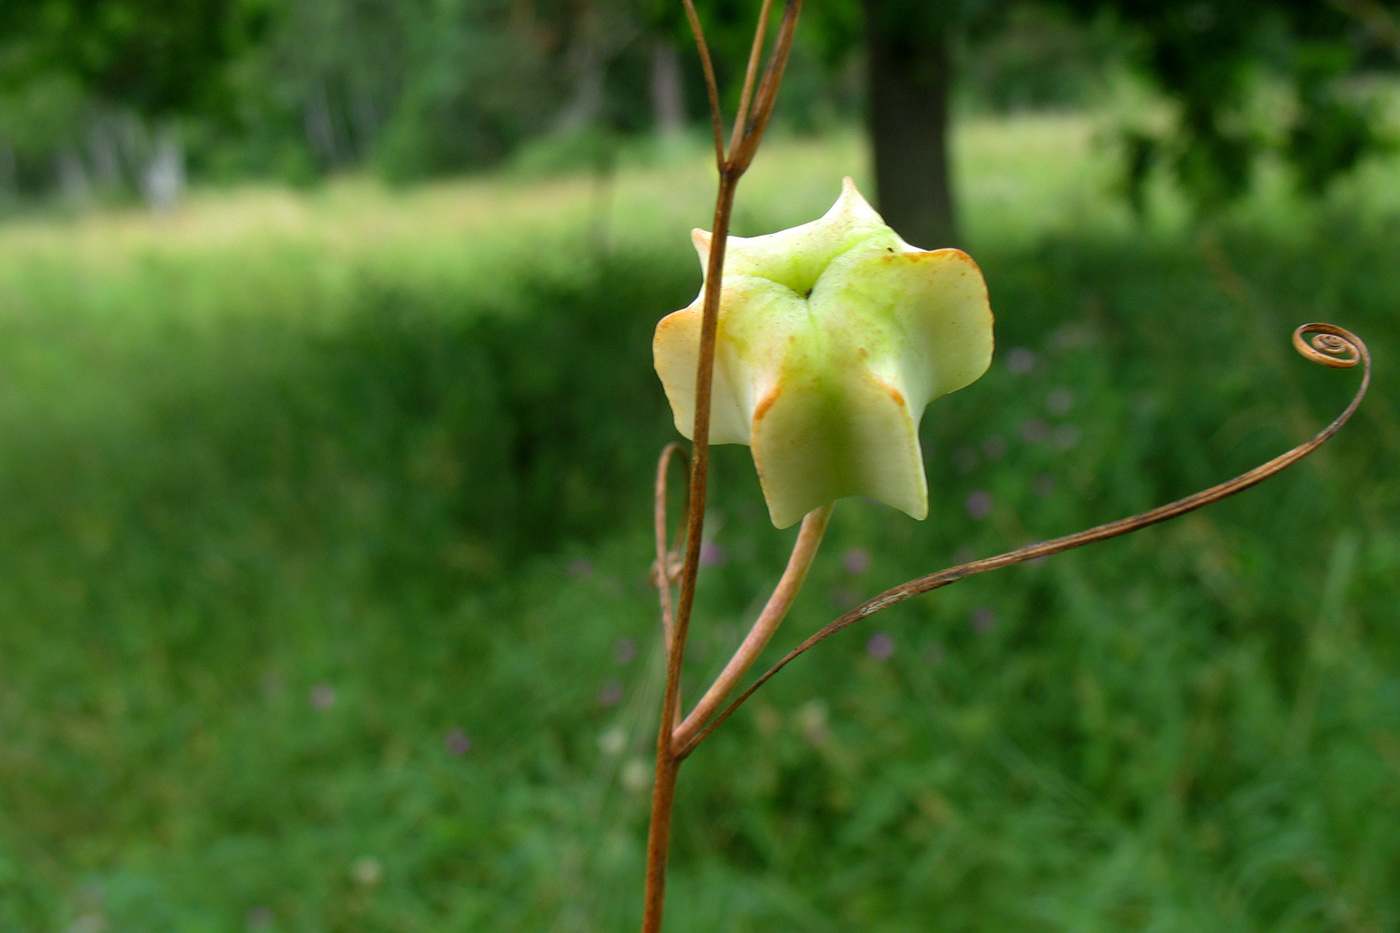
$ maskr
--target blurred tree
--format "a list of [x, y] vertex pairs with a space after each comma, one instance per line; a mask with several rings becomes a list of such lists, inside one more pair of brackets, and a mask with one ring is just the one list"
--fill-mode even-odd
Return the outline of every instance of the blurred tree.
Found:
[[[45, 140], [58, 150], [58, 174], [68, 187], [86, 186], [88, 173], [76, 155], [80, 145], [90, 150], [91, 175], [109, 185], [120, 172], [122, 161], [139, 162], [139, 183], [150, 201], [166, 205], [177, 195], [183, 183], [183, 159], [173, 119], [186, 112], [216, 110], [227, 105], [221, 83], [223, 66], [253, 35], [254, 19], [239, 16], [238, 0], [35, 0], [0, 5], [0, 58], [4, 61], [0, 90], [11, 101], [10, 113], [32, 111], [59, 88], [68, 88], [60, 97], [86, 112], [87, 119], [67, 122], [65, 132]], [[11, 119], [8, 136], [21, 144], [36, 141]]]
[[221, 65], [252, 35], [244, 28], [254, 23], [236, 16], [238, 0], [35, 0], [0, 4], [0, 38], [4, 40], [6, 84], [55, 73], [70, 75], [100, 99], [131, 108], [145, 116], [158, 116], [207, 105], [216, 97]]
[[[1300, 188], [1316, 194], [1366, 155], [1389, 145], [1379, 132], [1374, 103], [1349, 80], [1368, 68], [1395, 67], [1395, 46], [1387, 49], [1375, 27], [1395, 20], [1381, 3], [1370, 0], [1257, 0], [1245, 3], [1153, 3], [1142, 0], [1069, 0], [1069, 6], [1084, 17], [1107, 12], [1117, 17], [1130, 33], [1135, 67], [1178, 103], [1175, 124], [1161, 131], [1131, 131], [1128, 193], [1140, 205], [1144, 178], [1157, 164], [1168, 167], [1203, 206], [1213, 206], [1230, 200], [1248, 189], [1257, 154], [1275, 150], [1294, 168]], [[1262, 125], [1249, 114], [1251, 101], [1264, 77], [1280, 82], [1289, 92], [1277, 126]]]
[[[1300, 185], [1315, 193], [1367, 154], [1384, 146], [1371, 106], [1346, 80], [1365, 67], [1393, 66], [1400, 43], [1394, 7], [1375, 0], [1268, 0], [1180, 3], [1143, 0], [1047, 0], [1034, 5], [1060, 10], [1084, 21], [1109, 21], [1120, 34], [1133, 67], [1178, 104], [1172, 124], [1164, 128], [1133, 127], [1124, 135], [1129, 149], [1127, 192], [1140, 205], [1144, 182], [1155, 167], [1166, 164], [1202, 206], [1217, 205], [1247, 190], [1255, 155], [1274, 148], [1296, 168]], [[957, 243], [956, 211], [950, 180], [947, 135], [955, 76], [954, 51], [964, 39], [996, 33], [1030, 2], [1005, 5], [984, 0], [952, 0], [937, 5], [921, 0], [842, 0], [806, 5], [806, 13], [834, 50], [864, 48], [867, 61], [870, 128], [878, 203], [889, 222], [915, 243], [943, 245]], [[1271, 75], [1291, 89], [1291, 103], [1280, 135], [1272, 135], [1249, 121], [1246, 110], [1261, 75]]]
[[417, 5], [391, 0], [294, 0], [281, 7], [269, 48], [276, 58], [273, 73], [284, 73], [300, 114], [307, 145], [325, 168], [336, 169], [359, 163], [369, 154], [399, 101], [408, 72], [410, 46], [421, 16]]
[[951, 45], [957, 26], [955, 4], [940, 5], [916, 0], [862, 0], [865, 24], [869, 96], [869, 124], [878, 204], [889, 223], [911, 242], [938, 248], [958, 243], [955, 206], [952, 193], [948, 135], [953, 72]]
[[564, 37], [553, 3], [530, 0], [446, 0], [424, 6], [408, 40], [408, 60], [402, 91], [374, 155], [379, 167], [393, 179], [409, 179], [490, 164], [500, 159], [523, 138], [546, 127], [549, 113], [560, 107], [564, 84], [550, 65], [557, 62]]
[[[395, 178], [415, 178], [491, 164], [541, 133], [563, 154], [593, 151], [575, 142], [654, 126], [672, 132], [704, 113], [704, 89], [694, 79], [694, 56], [680, 0], [0, 0], [0, 189], [143, 187], [149, 199], [165, 200], [177, 189], [185, 157], [207, 177], [269, 172], [292, 180], [368, 163]], [[1140, 205], [1146, 179], [1161, 167], [1173, 172], [1205, 204], [1221, 202], [1246, 189], [1257, 152], [1274, 150], [1295, 167], [1300, 186], [1315, 191], [1383, 143], [1368, 102], [1351, 79], [1364, 68], [1393, 65], [1400, 50], [1395, 0], [1262, 0], [1167, 3], [1160, 0], [812, 0], [790, 65], [787, 122], [811, 128], [852, 109], [845, 101], [853, 61], [864, 63], [877, 199], [890, 222], [915, 243], [938, 245], [958, 242], [947, 145], [951, 103], [957, 85], [996, 86], [1007, 101], [1054, 102], [1087, 70], [1071, 37], [1076, 32], [1118, 37], [1117, 52], [1175, 102], [1170, 121], [1150, 120], [1124, 130], [1129, 192]], [[746, 55], [756, 0], [697, 0], [726, 93], [733, 96]], [[1287, 89], [1268, 126], [1250, 108], [1264, 80]], [[819, 82], [822, 70], [842, 80]]]

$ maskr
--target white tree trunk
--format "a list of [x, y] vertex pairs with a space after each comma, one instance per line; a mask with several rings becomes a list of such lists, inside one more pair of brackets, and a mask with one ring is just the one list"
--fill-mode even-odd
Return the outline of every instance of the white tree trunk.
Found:
[[171, 210], [176, 207], [184, 192], [186, 185], [186, 176], [183, 145], [173, 124], [166, 122], [158, 125], [155, 131], [151, 155], [142, 174], [142, 192], [148, 206], [153, 210], [162, 212]]
[[77, 152], [71, 148], [65, 148], [57, 154], [57, 170], [60, 194], [65, 202], [75, 205], [85, 205], [91, 200], [91, 186], [85, 169]]
[[666, 138], [674, 138], [682, 135], [685, 125], [685, 117], [682, 78], [679, 55], [674, 42], [667, 38], [658, 38], [653, 41], [650, 83], [651, 99], [654, 125], [658, 134]]

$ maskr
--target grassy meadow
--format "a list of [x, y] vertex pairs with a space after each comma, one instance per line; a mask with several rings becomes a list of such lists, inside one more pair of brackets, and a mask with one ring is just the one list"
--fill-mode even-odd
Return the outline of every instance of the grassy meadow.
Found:
[[[654, 457], [676, 435], [649, 360], [654, 321], [693, 299], [700, 278], [688, 231], [709, 224], [712, 170], [701, 147], [625, 153], [609, 176], [515, 173], [396, 191], [351, 178], [308, 193], [256, 188], [196, 193], [179, 213], [10, 218], [0, 231], [0, 931], [33, 931], [615, 931], [637, 927], [659, 673], [649, 528]], [[1400, 421], [1400, 162], [1371, 166], [1317, 207], [1299, 204], [1278, 177], [1225, 218], [1198, 224], [1165, 184], [1139, 219], [1112, 194], [1113, 155], [1094, 119], [1063, 116], [972, 121], [960, 130], [957, 173], [969, 249], [986, 273], [997, 318], [998, 354], [986, 378], [931, 407], [923, 422], [932, 514], [924, 524], [862, 501], [845, 501], [774, 656], [855, 602], [912, 576], [1148, 508], [1237, 474], [1307, 438], [1347, 403], [1358, 376], [1305, 363], [1287, 345], [1296, 324], [1325, 319], [1362, 334], [1376, 358], [1376, 386], [1350, 426], [1307, 462], [1254, 490], [1166, 526], [948, 588], [871, 618], [784, 671], [683, 769], [666, 928], [677, 933], [784, 931], [1379, 933], [1400, 927]], [[779, 572], [792, 535], [771, 529], [744, 448], [719, 448], [692, 662], [696, 682], [721, 665]], [[740, 189], [736, 234], [765, 233], [819, 216], [837, 196], [841, 175], [868, 176], [858, 138], [771, 140]]]

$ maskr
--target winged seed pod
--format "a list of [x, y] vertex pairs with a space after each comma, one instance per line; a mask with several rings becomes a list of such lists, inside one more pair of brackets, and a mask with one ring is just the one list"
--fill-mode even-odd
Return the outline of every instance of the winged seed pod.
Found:
[[[928, 515], [928, 496], [917, 427], [928, 401], [970, 384], [988, 369], [993, 346], [992, 318], [984, 278], [971, 258], [957, 249], [923, 251], [908, 245], [889, 227], [846, 178], [837, 203], [819, 220], [771, 235], [728, 239], [719, 310], [709, 442], [750, 444], [772, 522], [781, 529], [794, 524], [808, 512], [843, 496], [860, 495], [891, 505], [920, 520]], [[681, 434], [692, 438], [699, 341], [706, 283], [694, 303], [661, 319], [653, 341], [654, 362]], [[707, 263], [711, 234], [696, 229], [693, 238], [703, 267]]]

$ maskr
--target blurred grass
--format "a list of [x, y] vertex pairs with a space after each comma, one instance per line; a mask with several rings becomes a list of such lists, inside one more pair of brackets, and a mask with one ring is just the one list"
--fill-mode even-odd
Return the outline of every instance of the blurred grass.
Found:
[[[611, 930], [636, 925], [656, 661], [647, 530], [653, 457], [674, 432], [648, 361], [654, 320], [692, 298], [700, 276], [685, 232], [708, 223], [711, 172], [698, 148], [624, 161], [617, 175], [543, 179], [520, 174], [393, 193], [354, 179], [309, 196], [264, 189], [202, 194], [177, 215], [31, 219], [0, 227], [0, 492], [0, 930]], [[667, 928], [683, 930], [1384, 931], [1400, 924], [1400, 495], [1394, 373], [1400, 245], [1397, 164], [1380, 165], [1317, 208], [1303, 208], [1277, 183], [1221, 221], [1197, 226], [1163, 186], [1150, 221], [1136, 221], [1108, 192], [1113, 166], [1093, 120], [1065, 116], [972, 122], [958, 140], [969, 247], [987, 273], [998, 318], [998, 358], [987, 378], [932, 407], [924, 424], [934, 516], [922, 525], [859, 502], [843, 503], [784, 643], [861, 598], [913, 575], [1146, 508], [1235, 474], [1305, 438], [1344, 404], [1356, 377], [1309, 366], [1286, 347], [1293, 325], [1322, 318], [1361, 332], [1377, 357], [1377, 386], [1352, 426], [1309, 462], [1247, 494], [1165, 527], [952, 588], [876, 617], [787, 670], [686, 765]], [[706, 570], [694, 651], [695, 676], [718, 667], [780, 565], [786, 537], [768, 527], [745, 450], [719, 448], [712, 527], [718, 561]], [[866, 173], [855, 138], [774, 141], [741, 189], [737, 233], [759, 233], [814, 218], [834, 200], [840, 175]]]

